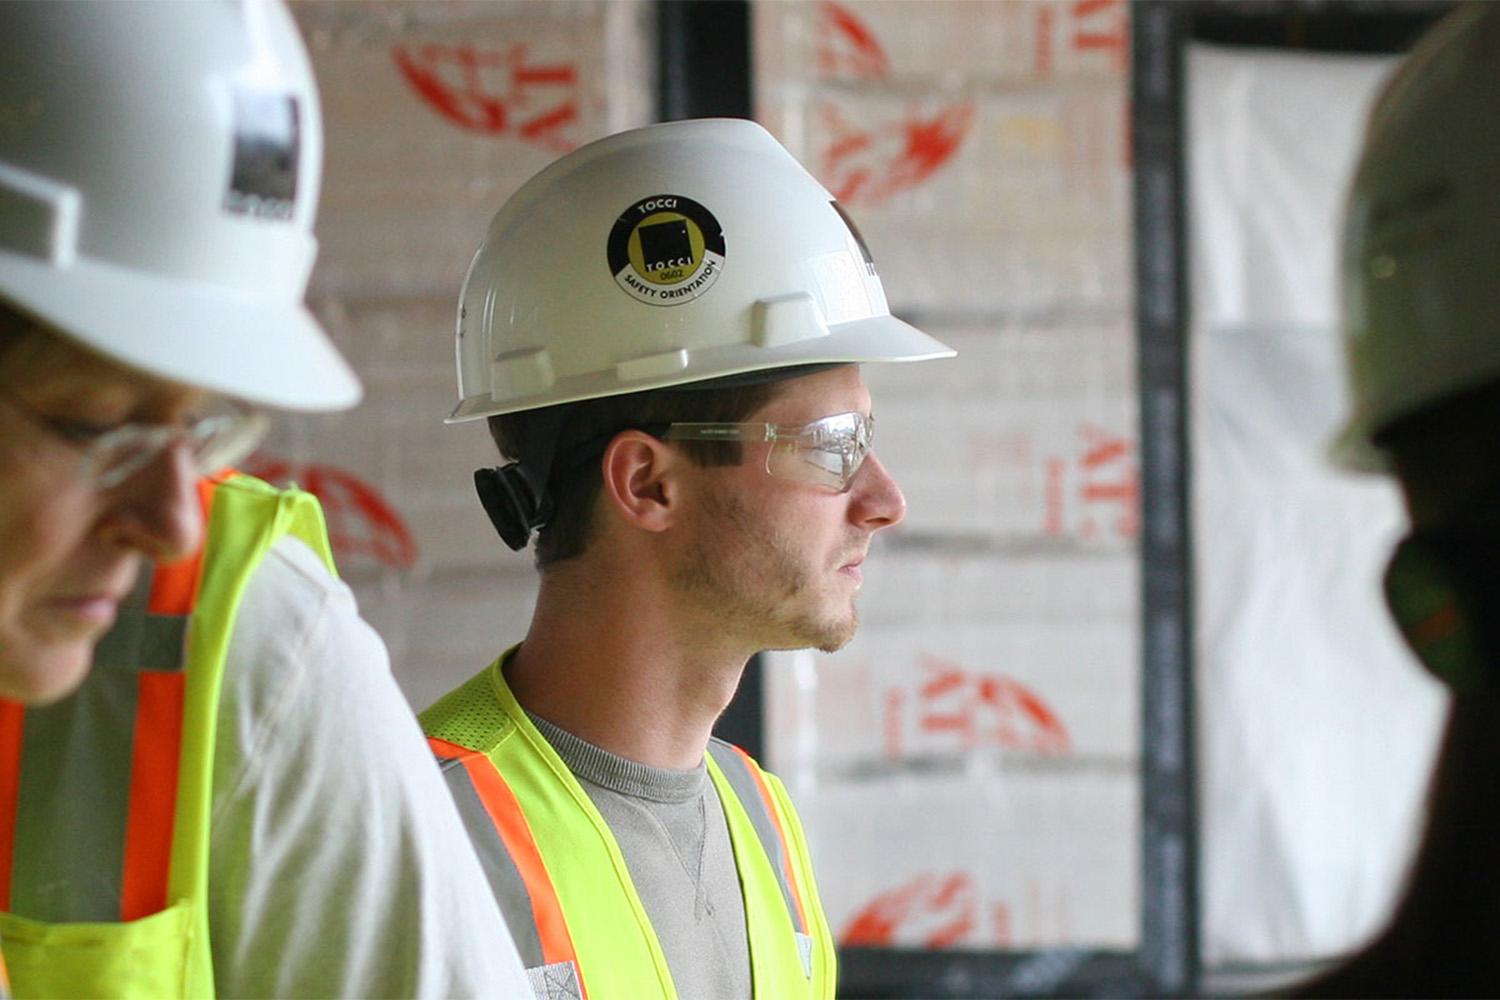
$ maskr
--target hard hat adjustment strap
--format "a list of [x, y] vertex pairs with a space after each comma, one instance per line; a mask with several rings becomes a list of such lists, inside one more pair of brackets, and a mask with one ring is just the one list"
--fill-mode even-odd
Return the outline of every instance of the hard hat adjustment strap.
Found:
[[533, 531], [546, 525], [552, 514], [553, 504], [547, 488], [555, 458], [558, 437], [565, 417], [562, 407], [549, 407], [535, 412], [521, 445], [519, 459], [500, 467], [481, 468], [474, 472], [475, 489], [492, 524], [502, 539], [512, 550], [521, 551], [527, 546]]

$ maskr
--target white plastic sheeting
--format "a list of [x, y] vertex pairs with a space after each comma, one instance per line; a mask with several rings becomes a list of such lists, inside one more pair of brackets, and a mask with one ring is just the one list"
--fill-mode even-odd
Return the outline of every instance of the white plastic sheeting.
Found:
[[1394, 62], [1386, 57], [1311, 55], [1193, 45], [1187, 60], [1192, 300], [1191, 367], [1199, 673], [1204, 959], [1209, 964], [1313, 958], [1347, 950], [1380, 926], [1410, 853], [1444, 702], [1439, 687], [1420, 673], [1387, 620], [1378, 589], [1384, 558], [1405, 524], [1394, 485], [1385, 479], [1335, 473], [1324, 455], [1344, 408], [1336, 296], [1336, 249], [1342, 202], [1367, 108]]

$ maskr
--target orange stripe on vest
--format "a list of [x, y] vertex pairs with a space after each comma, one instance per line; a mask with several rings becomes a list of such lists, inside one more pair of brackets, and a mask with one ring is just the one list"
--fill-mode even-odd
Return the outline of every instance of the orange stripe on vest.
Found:
[[[134, 735], [130, 803], [125, 836], [121, 896], [121, 919], [128, 922], [166, 909], [177, 801], [186, 682], [185, 671], [140, 673]], [[196, 605], [206, 544], [184, 560], [156, 567], [147, 611], [157, 614], [189, 616]], [[204, 478], [197, 482], [205, 532], [211, 512], [215, 480]]]
[[180, 763], [186, 672], [171, 672], [141, 672], [139, 679], [129, 810], [126, 826], [121, 894], [121, 919], [128, 922], [160, 911], [166, 908]]
[[578, 971], [581, 992], [586, 1000], [587, 992], [558, 896], [515, 795], [498, 772], [482, 753], [430, 736], [427, 741], [435, 753], [443, 759], [459, 761], [464, 767], [479, 797], [527, 887], [545, 963], [571, 962]]
[[25, 706], [16, 701], [0, 701], [0, 909], [10, 910], [11, 885], [16, 815], [19, 797], [20, 777], [20, 761], [24, 731]]

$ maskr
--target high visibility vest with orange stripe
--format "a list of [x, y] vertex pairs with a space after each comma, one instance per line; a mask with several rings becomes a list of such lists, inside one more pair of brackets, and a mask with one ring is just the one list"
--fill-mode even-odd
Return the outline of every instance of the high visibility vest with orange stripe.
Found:
[[222, 674], [237, 609], [249, 578], [273, 543], [290, 532], [302, 538], [333, 568], [322, 513], [311, 494], [278, 490], [248, 477], [232, 475], [199, 484], [207, 526], [205, 546], [195, 557], [147, 572], [96, 650], [93, 669], [78, 693], [42, 709], [0, 699], [0, 940], [16, 997], [208, 997], [214, 993], [207, 910], [208, 854], [215, 734]]
[[[420, 716], [497, 897], [538, 998], [585, 997], [594, 1000], [645, 1000], [678, 996], [664, 954], [613, 834], [577, 779], [515, 701], [500, 671], [504, 656]], [[818, 897], [804, 834], [784, 787], [740, 749], [715, 739], [706, 756], [707, 769], [724, 808], [744, 900], [754, 997], [761, 998], [833, 998], [836, 978], [836, 950]]]

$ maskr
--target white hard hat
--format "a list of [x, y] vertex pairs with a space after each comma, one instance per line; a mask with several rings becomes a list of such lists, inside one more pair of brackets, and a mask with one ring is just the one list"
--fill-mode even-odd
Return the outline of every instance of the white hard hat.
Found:
[[468, 271], [460, 302], [456, 339], [460, 403], [447, 420], [455, 422], [556, 404], [807, 364], [918, 360], [951, 356], [953, 350], [890, 315], [881, 283], [863, 242], [833, 198], [764, 128], [746, 119], [702, 119], [647, 126], [597, 140], [554, 162], [521, 187], [498, 212]]
[[1399, 69], [1374, 107], [1347, 205], [1342, 258], [1342, 321], [1353, 413], [1331, 451], [1335, 463], [1355, 471], [1387, 471], [1388, 462], [1373, 440], [1394, 422], [1500, 375], [1500, 107], [1500, 5], [1474, 4], [1458, 8], [1424, 36]]
[[280, 0], [201, 0], [197, 2], [70, 2], [0, 3], [0, 230], [0, 299], [110, 358], [157, 376], [275, 407], [323, 411], [351, 406], [361, 397], [359, 382], [302, 302], [317, 248], [312, 233], [322, 162], [321, 116], [310, 65], [295, 24]]

